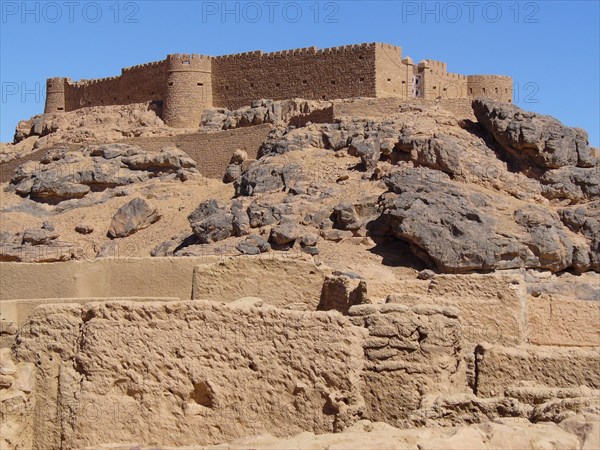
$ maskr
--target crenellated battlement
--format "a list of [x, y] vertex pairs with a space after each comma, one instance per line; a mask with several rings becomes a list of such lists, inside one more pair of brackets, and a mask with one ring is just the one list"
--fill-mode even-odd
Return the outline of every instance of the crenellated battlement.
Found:
[[465, 75], [448, 72], [446, 62], [429, 59], [422, 60], [417, 64], [409, 57], [402, 58], [402, 48], [392, 44], [372, 42], [346, 45], [320, 49], [314, 46], [266, 53], [260, 50], [217, 56], [201, 54], [169, 54], [162, 60], [140, 64], [121, 69], [121, 75], [74, 81], [68, 78], [56, 77], [47, 79], [46, 113], [69, 111], [84, 107], [104, 105], [120, 105], [142, 102], [156, 102], [163, 106], [162, 118], [170, 126], [197, 127], [201, 112], [208, 107], [238, 108], [260, 98], [284, 99], [296, 97], [323, 100], [360, 97], [388, 97], [436, 99], [452, 94], [456, 98], [471, 98], [484, 95], [510, 102], [512, 94], [512, 78], [499, 75]]

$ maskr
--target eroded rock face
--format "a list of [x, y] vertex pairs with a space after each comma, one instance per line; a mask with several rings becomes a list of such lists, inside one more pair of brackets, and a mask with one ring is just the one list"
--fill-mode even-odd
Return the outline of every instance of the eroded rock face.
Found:
[[115, 192], [115, 188], [145, 181], [157, 177], [173, 177], [186, 178], [183, 176], [197, 173], [194, 161], [185, 153], [175, 148], [165, 148], [157, 152], [148, 152], [140, 148], [126, 144], [107, 144], [90, 146], [77, 151], [66, 148], [57, 148], [49, 150], [39, 162], [28, 161], [15, 170], [9, 186], [22, 196], [43, 203], [57, 204], [64, 201], [84, 198], [88, 193], [102, 191]]
[[389, 224], [391, 234], [410, 243], [415, 254], [444, 272], [466, 272], [476, 270], [506, 269], [523, 267], [549, 269], [553, 271], [565, 270], [573, 265], [573, 242], [556, 213], [542, 207], [518, 202], [505, 202], [502, 198], [489, 193], [483, 193], [452, 181], [445, 174], [427, 169], [398, 170], [385, 180], [391, 192], [382, 195], [380, 202]]
[[566, 199], [572, 203], [576, 203], [595, 198], [600, 194], [599, 159], [598, 149], [594, 149], [589, 146], [587, 133], [580, 129], [567, 127], [554, 118], [524, 111], [515, 106], [486, 99], [481, 99], [473, 101], [473, 109], [478, 121], [493, 137], [500, 147], [505, 156], [512, 160], [522, 172], [539, 179], [543, 186], [543, 195], [550, 199]]
[[156, 209], [143, 199], [139, 198], [135, 198], [118, 209], [112, 218], [108, 234], [112, 238], [122, 238], [130, 235], [142, 229], [146, 228], [160, 219], [160, 215]]

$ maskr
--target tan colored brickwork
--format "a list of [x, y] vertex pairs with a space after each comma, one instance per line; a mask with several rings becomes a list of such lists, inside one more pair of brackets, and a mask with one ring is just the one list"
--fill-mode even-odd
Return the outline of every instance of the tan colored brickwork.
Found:
[[361, 97], [393, 98], [432, 100], [468, 99], [483, 96], [510, 102], [512, 97], [512, 81], [510, 77], [494, 75], [461, 75], [448, 72], [445, 63], [426, 59], [415, 65], [410, 58], [402, 58], [402, 48], [388, 44], [368, 43], [321, 49], [314, 47], [268, 53], [258, 51], [214, 57], [203, 55], [170, 55], [164, 60], [123, 69], [120, 76], [74, 82], [67, 78], [49, 78], [47, 84], [46, 113], [69, 111], [89, 106], [118, 105], [151, 101], [163, 104], [163, 119], [167, 125], [175, 127], [198, 127], [202, 111], [208, 107], [222, 107], [233, 109], [248, 105], [255, 100], [266, 98], [277, 100], [296, 98], [325, 100]]
[[375, 49], [378, 44], [363, 44], [318, 50], [314, 47], [309, 48], [264, 54], [260, 51], [243, 54], [222, 56], [213, 59], [214, 105], [233, 109], [246, 105], [257, 99], [266, 98], [277, 100], [298, 97], [308, 99], [332, 99], [364, 96], [375, 97]]
[[174, 146], [186, 152], [197, 164], [197, 168], [201, 174], [209, 178], [221, 179], [236, 149], [241, 149], [246, 151], [250, 159], [256, 158], [259, 147], [272, 129], [272, 125], [268, 124], [209, 133], [191, 133], [172, 136], [145, 137], [124, 139], [122, 142], [132, 145], [136, 145], [151, 151], [157, 151], [166, 146]]

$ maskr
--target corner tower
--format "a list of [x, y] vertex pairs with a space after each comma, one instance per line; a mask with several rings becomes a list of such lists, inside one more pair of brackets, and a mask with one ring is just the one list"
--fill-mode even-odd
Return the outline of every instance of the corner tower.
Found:
[[44, 112], [44, 114], [65, 112], [66, 103], [65, 94], [65, 86], [67, 82], [67, 78], [56, 77], [47, 79], [46, 84], [46, 98]]
[[202, 113], [205, 108], [212, 107], [212, 61], [210, 57], [196, 54], [176, 54], [167, 56], [166, 62], [167, 80], [166, 93], [164, 101], [163, 120], [167, 126], [179, 128], [192, 128], [199, 127]]

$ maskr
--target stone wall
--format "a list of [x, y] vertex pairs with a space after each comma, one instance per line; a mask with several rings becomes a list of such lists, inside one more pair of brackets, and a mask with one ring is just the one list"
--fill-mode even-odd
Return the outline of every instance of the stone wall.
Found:
[[261, 51], [230, 55], [213, 58], [213, 96], [214, 106], [235, 109], [249, 104], [254, 100], [264, 98], [279, 100], [298, 97], [298, 98], [322, 100], [364, 96], [375, 97], [375, 49], [378, 44], [359, 44], [319, 50], [315, 47], [270, 53], [265, 54]]
[[235, 150], [239, 148], [246, 151], [250, 159], [256, 158], [260, 146], [272, 129], [272, 125], [268, 124], [257, 125], [257, 126], [240, 128], [209, 133], [189, 133], [172, 136], [145, 137], [124, 139], [120, 142], [132, 145], [137, 145], [147, 150], [156, 151], [166, 146], [174, 146], [186, 152], [197, 164], [197, 168], [201, 174], [209, 178], [222, 179], [228, 164]]
[[167, 75], [165, 61], [158, 61], [123, 69], [120, 76], [74, 82], [65, 78], [65, 111], [71, 111], [83, 107], [109, 105], [120, 105], [153, 101], [163, 101], [166, 95]]
[[388, 304], [384, 305], [360, 305], [351, 307], [349, 313], [354, 324], [365, 327], [370, 334], [363, 342], [366, 363], [363, 373], [363, 393], [366, 405], [365, 418], [374, 421], [382, 421], [395, 426], [404, 426], [412, 413], [419, 409], [423, 396], [433, 392], [441, 393], [453, 390], [452, 381], [454, 377], [458, 384], [455, 389], [462, 390], [460, 368], [461, 332], [457, 309], [421, 305], [410, 307], [401, 305]]
[[527, 382], [553, 388], [564, 388], [584, 386], [595, 389], [600, 389], [600, 348], [580, 348], [540, 346], [503, 347], [503, 346], [484, 344], [477, 347], [475, 353], [476, 376], [477, 382], [475, 387], [477, 395], [483, 397], [503, 396], [506, 389], [519, 383]]
[[[208, 107], [240, 108], [260, 99], [280, 100], [294, 98], [322, 100], [362, 97], [420, 98], [424, 100], [488, 97], [507, 102], [512, 100], [512, 81], [511, 77], [492, 75], [476, 75], [468, 76], [447, 72], [445, 62], [425, 60], [415, 65], [410, 58], [402, 58], [401, 47], [379, 43], [368, 43], [321, 49], [314, 47], [266, 53], [258, 51], [213, 57], [196, 54], [171, 54], [164, 60], [123, 69], [120, 76], [74, 82], [67, 78], [51, 78], [47, 80], [46, 113], [69, 111], [87, 106], [118, 105], [151, 101], [164, 106], [162, 118], [167, 125], [175, 127], [194, 128], [199, 126], [202, 111]], [[419, 92], [413, 91], [413, 80], [418, 83]]]
[[363, 364], [362, 337], [365, 332], [337, 313], [292, 311], [272, 308], [238, 308], [211, 302], [179, 302], [175, 303], [111, 303], [79, 305], [55, 305], [38, 308], [21, 332], [15, 355], [18, 363], [36, 363], [36, 384], [32, 439], [35, 448], [87, 448], [104, 444], [137, 445], [154, 447], [214, 444], [252, 434], [269, 433], [281, 436], [308, 431], [320, 433], [337, 431], [357, 420], [363, 405], [359, 380]]
[[217, 263], [209, 263], [196, 266], [194, 270], [192, 300], [208, 300], [230, 302], [245, 297], [259, 297], [268, 304], [279, 307], [292, 307], [316, 310], [319, 302], [325, 278], [332, 271], [325, 267], [317, 267], [312, 260], [295, 259], [289, 258], [285, 259], [261, 256], [252, 257], [229, 258]]

